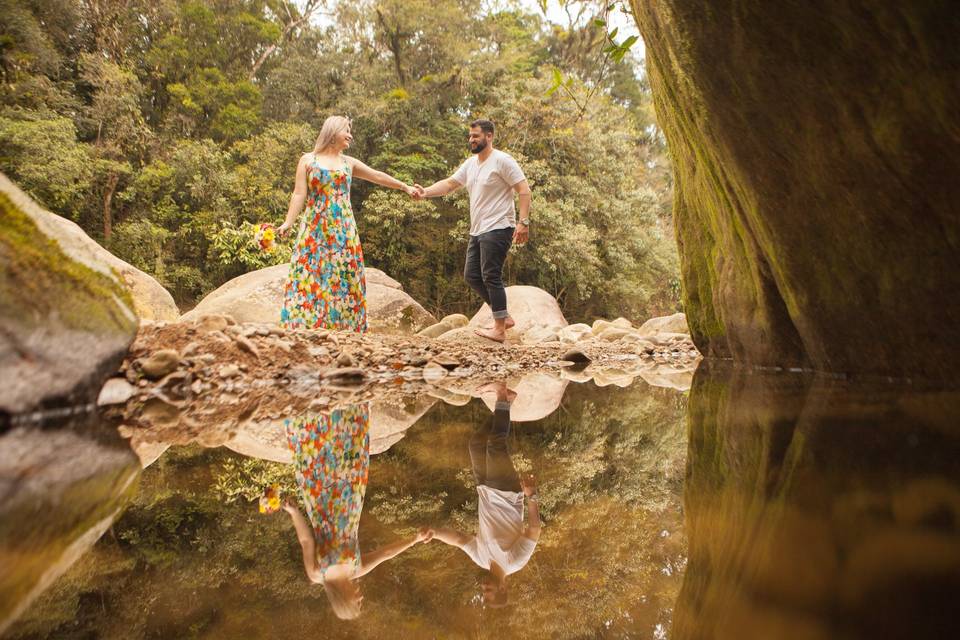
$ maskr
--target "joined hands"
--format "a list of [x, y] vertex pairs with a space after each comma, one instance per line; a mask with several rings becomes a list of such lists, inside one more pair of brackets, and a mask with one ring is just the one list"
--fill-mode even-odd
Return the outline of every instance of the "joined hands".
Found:
[[421, 200], [425, 198], [425, 189], [420, 185], [416, 183], [412, 185], [407, 185], [405, 189], [406, 193], [414, 200]]

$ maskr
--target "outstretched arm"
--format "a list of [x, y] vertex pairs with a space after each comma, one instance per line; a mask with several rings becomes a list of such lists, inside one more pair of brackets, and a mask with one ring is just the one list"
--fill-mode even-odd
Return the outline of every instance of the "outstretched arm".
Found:
[[452, 178], [448, 178], [443, 180], [438, 181], [422, 190], [421, 197], [440, 197], [453, 192], [460, 188], [462, 184]]
[[288, 503], [284, 505], [283, 509], [289, 513], [293, 522], [302, 551], [302, 557], [305, 571], [309, 579], [314, 583], [318, 583], [322, 582], [322, 576], [316, 558], [316, 545], [311, 527], [297, 507]]
[[284, 236], [293, 224], [303, 207], [307, 192], [306, 169], [308, 158], [308, 154], [304, 154], [298, 163], [295, 176], [295, 186], [289, 204], [287, 214], [284, 221], [277, 230], [280, 237]]
[[417, 190], [413, 187], [408, 185], [384, 172], [372, 169], [361, 161], [350, 157], [344, 158], [351, 167], [354, 176], [385, 187], [401, 190], [412, 196]]
[[434, 530], [434, 538], [439, 540], [449, 545], [461, 548], [471, 540], [474, 537], [457, 531], [451, 528], [439, 528]]
[[433, 538], [434, 532], [426, 528], [421, 528], [417, 535], [409, 539], [396, 542], [367, 553], [361, 555], [361, 563], [355, 577], [360, 577], [367, 574], [377, 566], [385, 561], [395, 557], [416, 544], [422, 542], [426, 542]]

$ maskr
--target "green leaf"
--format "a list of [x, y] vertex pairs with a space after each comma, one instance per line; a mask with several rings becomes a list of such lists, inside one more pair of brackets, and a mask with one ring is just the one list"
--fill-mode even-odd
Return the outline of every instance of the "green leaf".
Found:
[[606, 26], [606, 21], [601, 19], [595, 19], [593, 23], [595, 27], [602, 27]]

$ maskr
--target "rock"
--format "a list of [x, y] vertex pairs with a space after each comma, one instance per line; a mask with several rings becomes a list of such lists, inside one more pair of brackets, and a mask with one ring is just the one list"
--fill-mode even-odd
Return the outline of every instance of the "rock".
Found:
[[611, 342], [619, 340], [632, 333], [630, 329], [626, 329], [611, 325], [599, 333], [597, 337], [604, 341]]
[[[544, 290], [532, 286], [515, 285], [506, 288], [507, 302], [507, 309], [517, 325], [507, 333], [521, 338], [527, 330], [535, 326], [549, 326], [564, 327], [568, 324], [555, 298]], [[468, 326], [474, 328], [493, 325], [492, 313], [488, 305], [484, 304], [481, 308], [470, 320]]]
[[591, 330], [593, 334], [598, 336], [605, 330], [613, 326], [612, 322], [602, 319], [596, 319], [592, 324]]
[[586, 363], [590, 362], [590, 358], [579, 349], [574, 348], [565, 352], [561, 358], [562, 361], [577, 363]]
[[622, 317], [619, 317], [610, 323], [614, 326], [627, 329], [632, 329], [633, 327], [632, 323], [628, 320]]
[[0, 411], [14, 413], [27, 410], [41, 403], [88, 402], [95, 398], [106, 379], [115, 373], [134, 337], [137, 328], [136, 303], [106, 252], [83, 233], [77, 225], [42, 209], [0, 173], [0, 329], [0, 363], [4, 384], [0, 386]]
[[[943, 355], [960, 350], [960, 244], [960, 180], [960, 111], [942, 106], [960, 103], [955, 64], [942, 64], [944, 52], [956, 51], [955, 8], [952, 3], [882, 2], [863, 13], [855, 3], [816, 2], [786, 3], [718, 1], [709, 12], [693, 11], [681, 0], [633, 0], [632, 5], [642, 34], [658, 122], [668, 140], [676, 187], [673, 212], [681, 257], [685, 312], [694, 341], [705, 356], [730, 357], [745, 364], [808, 367], [821, 371], [920, 376], [955, 383], [960, 377], [960, 359]], [[737, 42], [721, 50], [717, 42]], [[877, 86], [887, 87], [878, 102]], [[917, 102], [916, 95], [938, 97]]]
[[559, 332], [562, 328], [555, 326], [535, 326], [528, 329], [522, 336], [522, 342], [525, 344], [535, 344], [548, 342], [557, 340]]
[[441, 322], [431, 325], [417, 332], [417, 335], [429, 338], [435, 338], [440, 336], [454, 328], [453, 326], [443, 321]]
[[179, 364], [180, 356], [178, 352], [172, 349], [161, 349], [146, 357], [138, 359], [137, 362], [144, 376], [150, 379], [155, 380], [165, 376], [174, 371]]
[[234, 377], [239, 376], [241, 372], [238, 366], [235, 364], [229, 363], [231, 364], [225, 364], [220, 367], [218, 371], [218, 376], [223, 379], [228, 379]]
[[[468, 326], [450, 330], [444, 333], [437, 338], [438, 341], [444, 343], [454, 343], [458, 345], [467, 345], [490, 346], [498, 344], [488, 339], [477, 335], [473, 326]], [[516, 334], [511, 330], [507, 332], [508, 340], [516, 337]]]
[[[289, 265], [281, 264], [245, 274], [229, 281], [203, 298], [195, 308], [182, 316], [182, 320], [194, 320], [210, 314], [228, 314], [237, 321], [243, 323], [278, 324], [282, 302], [282, 289], [289, 271]], [[370, 332], [412, 334], [426, 327], [436, 323], [436, 319], [407, 294], [403, 290], [400, 284], [379, 270], [367, 267], [365, 271], [367, 283], [367, 313]]]
[[354, 361], [350, 354], [344, 351], [339, 354], [336, 360], [338, 367], [354, 367]]
[[331, 356], [329, 349], [323, 346], [318, 346], [314, 347], [308, 347], [308, 354], [316, 358], [329, 359]]
[[126, 403], [136, 392], [136, 388], [124, 378], [111, 378], [105, 384], [101, 390], [97, 400], [97, 406], [106, 406]]
[[256, 346], [246, 337], [242, 335], [237, 335], [234, 339], [240, 349], [253, 355], [254, 357], [259, 358], [259, 352]]
[[354, 367], [341, 367], [343, 368], [332, 369], [325, 372], [321, 377], [325, 381], [336, 384], [352, 385], [361, 384], [366, 380], [366, 372], [362, 369]]
[[638, 330], [641, 335], [648, 335], [663, 332], [677, 334], [689, 334], [685, 313], [677, 313], [672, 315], [652, 318], [643, 323]]
[[441, 319], [441, 322], [446, 324], [453, 328], [459, 328], [465, 326], [469, 323], [469, 319], [463, 314], [456, 313], [454, 314], [450, 314]]
[[432, 384], [441, 380], [448, 375], [447, 369], [435, 362], [429, 362], [424, 368], [422, 372], [422, 376], [425, 382]]
[[562, 343], [575, 343], [579, 342], [585, 337], [592, 336], [592, 328], [588, 325], [582, 323], [578, 323], [562, 328], [558, 334]]
[[168, 427], [176, 425], [179, 421], [180, 417], [180, 409], [176, 406], [158, 397], [151, 397], [143, 405], [140, 412], [140, 419], [149, 424], [156, 427]]
[[451, 371], [459, 367], [460, 363], [457, 359], [445, 354], [438, 354], [433, 358], [432, 362], [449, 371]]

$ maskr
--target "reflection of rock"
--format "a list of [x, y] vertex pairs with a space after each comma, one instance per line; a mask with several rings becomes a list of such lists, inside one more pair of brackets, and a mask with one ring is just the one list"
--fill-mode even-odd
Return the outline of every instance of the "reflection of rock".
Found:
[[0, 363], [4, 384], [0, 386], [0, 410], [19, 413], [44, 401], [63, 400], [74, 394], [85, 401], [99, 391], [104, 379], [115, 371], [134, 336], [137, 324], [133, 300], [102, 249], [73, 223], [40, 208], [0, 173], [0, 260], [4, 264], [0, 276]]
[[[510, 418], [512, 422], [527, 422], [540, 420], [552, 414], [559, 406], [569, 380], [551, 372], [533, 372], [518, 379], [506, 380], [507, 386], [518, 394], [511, 405], [511, 414]], [[473, 397], [480, 397], [492, 412], [495, 406], [496, 400], [495, 394], [480, 391], [488, 383], [482, 380], [472, 379], [453, 379], [449, 378], [438, 382], [430, 393], [447, 403], [460, 406], [467, 403]]]
[[[370, 454], [378, 454], [384, 452], [403, 437], [405, 433], [437, 401], [431, 397], [420, 396], [406, 403], [395, 400], [375, 400], [371, 401], [370, 420]], [[292, 463], [292, 456], [286, 440], [285, 418], [275, 420], [249, 421], [239, 428], [236, 434], [224, 443], [227, 448], [246, 456], [283, 463]]]
[[139, 466], [129, 448], [108, 446], [66, 430], [17, 429], [0, 437], [0, 556], [3, 568], [0, 572], [0, 634], [28, 607], [30, 603], [73, 565], [106, 531], [128, 498], [131, 487], [139, 472]]
[[[185, 320], [193, 320], [209, 314], [222, 314], [230, 316], [240, 323], [252, 322], [278, 324], [282, 304], [282, 290], [290, 265], [282, 264], [247, 273], [231, 280], [209, 294], [192, 310], [181, 317]], [[366, 268], [368, 317], [370, 331], [382, 333], [412, 333], [436, 323], [436, 319], [419, 304], [403, 291], [399, 283], [377, 269]]]
[[960, 392], [926, 392], [889, 386], [877, 387], [788, 375], [761, 375], [739, 371], [716, 371], [706, 367], [697, 373], [689, 398], [689, 456], [684, 498], [690, 561], [674, 614], [674, 638], [870, 637], [909, 638], [958, 636], [960, 625], [951, 607], [960, 584], [960, 469]]

